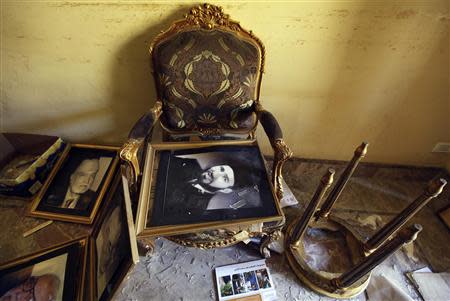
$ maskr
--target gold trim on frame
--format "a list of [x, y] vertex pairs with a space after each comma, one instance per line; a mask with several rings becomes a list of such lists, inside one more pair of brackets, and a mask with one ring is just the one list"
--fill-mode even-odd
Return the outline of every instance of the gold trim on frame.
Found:
[[232, 145], [253, 146], [257, 145], [262, 156], [261, 150], [256, 140], [246, 140], [242, 141], [226, 141], [188, 142], [190, 143], [182, 142], [151, 144], [147, 144], [147, 152], [145, 162], [137, 212], [136, 226], [136, 234], [138, 238], [143, 237], [148, 237], [164, 235], [173, 235], [200, 232], [206, 230], [228, 228], [232, 226], [247, 225], [266, 222], [281, 221], [284, 216], [279, 204], [279, 200], [274, 192], [273, 186], [266, 169], [267, 180], [275, 203], [277, 212], [276, 216], [260, 218], [246, 218], [237, 220], [225, 221], [219, 221], [196, 223], [185, 225], [173, 225], [159, 226], [150, 228], [146, 228], [147, 219], [149, 210], [152, 206], [153, 199], [150, 198], [152, 178], [157, 176], [153, 174], [154, 168], [155, 154], [157, 150], [176, 150], [201, 148], [215, 146], [228, 146]]
[[[91, 224], [94, 220], [103, 198], [107, 191], [119, 161], [118, 151], [120, 150], [120, 147], [110, 146], [106, 146], [83, 144], [68, 144], [49, 176], [47, 180], [33, 201], [30, 211], [28, 215], [33, 217], [37, 217], [55, 220], [59, 220], [84, 224]], [[36, 210], [47, 190], [51, 184], [55, 176], [61, 167], [65, 162], [72, 147], [106, 150], [116, 151], [116, 155], [113, 159], [109, 171], [106, 175], [105, 181], [95, 202], [96, 202], [89, 217], [82, 217], [73, 215], [58, 213], [52, 213]]]
[[[76, 243], [80, 245], [82, 249], [81, 254], [81, 272], [79, 272], [79, 282], [76, 289], [77, 294], [77, 298], [76, 300], [80, 301], [84, 300], [84, 284], [87, 260], [87, 251], [88, 237], [82, 237], [54, 246], [47, 248], [35, 253], [18, 258], [0, 265], [0, 271], [22, 264], [55, 251], [65, 248], [71, 245]], [[67, 268], [68, 261], [66, 265]]]

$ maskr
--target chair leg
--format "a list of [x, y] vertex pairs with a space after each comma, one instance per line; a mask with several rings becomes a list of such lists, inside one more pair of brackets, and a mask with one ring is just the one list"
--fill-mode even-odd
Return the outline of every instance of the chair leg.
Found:
[[327, 173], [323, 176], [319, 185], [313, 197], [309, 203], [307, 208], [304, 213], [295, 226], [291, 236], [293, 244], [297, 248], [300, 244], [301, 238], [305, 230], [313, 216], [316, 211], [318, 205], [322, 199], [327, 190], [333, 182], [333, 177], [336, 171], [332, 169], [328, 169]]
[[399, 249], [403, 245], [411, 242], [417, 238], [418, 233], [422, 230], [422, 225], [415, 224], [410, 227], [402, 230], [391, 240], [365, 258], [357, 265], [337, 278], [332, 279], [332, 283], [338, 288], [345, 288], [350, 286], [359, 280], [372, 270], [390, 255]]
[[358, 164], [362, 158], [366, 155], [369, 143], [363, 142], [355, 151], [352, 159], [349, 163], [339, 179], [338, 180], [335, 186], [321, 207], [321, 208], [316, 217], [316, 221], [320, 218], [326, 218], [329, 214], [335, 202], [336, 202], [348, 181], [352, 175]]
[[386, 241], [396, 232], [413, 216], [424, 206], [432, 199], [438, 196], [442, 191], [444, 187], [447, 183], [445, 179], [440, 178], [435, 180], [430, 183], [423, 193], [413, 202], [382, 228], [372, 237], [364, 244], [364, 249], [366, 253], [372, 252], [382, 245]]

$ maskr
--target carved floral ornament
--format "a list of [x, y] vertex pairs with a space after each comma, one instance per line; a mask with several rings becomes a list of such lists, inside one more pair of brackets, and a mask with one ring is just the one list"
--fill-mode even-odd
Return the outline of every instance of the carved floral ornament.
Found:
[[194, 25], [199, 25], [206, 29], [211, 29], [217, 26], [226, 26], [234, 30], [239, 30], [239, 26], [238, 23], [230, 20], [228, 15], [223, 12], [223, 8], [218, 6], [207, 4], [206, 3], [201, 6], [195, 7], [191, 9], [189, 13], [185, 15], [185, 19], [190, 23]]

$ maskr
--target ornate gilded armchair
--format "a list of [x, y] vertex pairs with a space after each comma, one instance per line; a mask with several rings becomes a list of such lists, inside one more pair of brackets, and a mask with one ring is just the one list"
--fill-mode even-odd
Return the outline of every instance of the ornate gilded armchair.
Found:
[[[282, 197], [281, 175], [282, 165], [293, 154], [284, 142], [282, 132], [276, 118], [261, 106], [259, 96], [265, 56], [263, 43], [249, 31], [242, 28], [238, 22], [233, 21], [217, 6], [205, 4], [191, 9], [185, 18], [172, 24], [169, 29], [160, 33], [150, 45], [154, 79], [158, 97], [153, 108], [139, 119], [129, 134], [129, 138], [121, 152], [121, 157], [127, 167], [125, 168], [132, 192], [138, 192], [142, 167], [142, 155], [145, 151], [146, 141], [150, 140], [154, 126], [159, 122], [163, 130], [163, 140], [187, 140], [197, 137], [203, 140], [234, 139], [245, 139], [254, 138], [257, 124], [261, 123], [269, 139], [274, 151], [272, 181], [278, 200]], [[225, 239], [221, 242], [196, 244], [204, 248], [228, 245], [235, 241]], [[190, 244], [188, 240], [184, 239], [185, 244]]]

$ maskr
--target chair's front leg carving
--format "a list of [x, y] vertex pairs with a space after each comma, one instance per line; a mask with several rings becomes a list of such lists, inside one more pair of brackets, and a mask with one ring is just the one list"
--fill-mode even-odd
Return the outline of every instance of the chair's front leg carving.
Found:
[[278, 199], [281, 200], [283, 196], [283, 192], [282, 179], [283, 179], [282, 172], [283, 163], [293, 156], [293, 152], [291, 150], [286, 144], [282, 138], [278, 138], [271, 144], [274, 149], [274, 158], [272, 178], [274, 188]]

